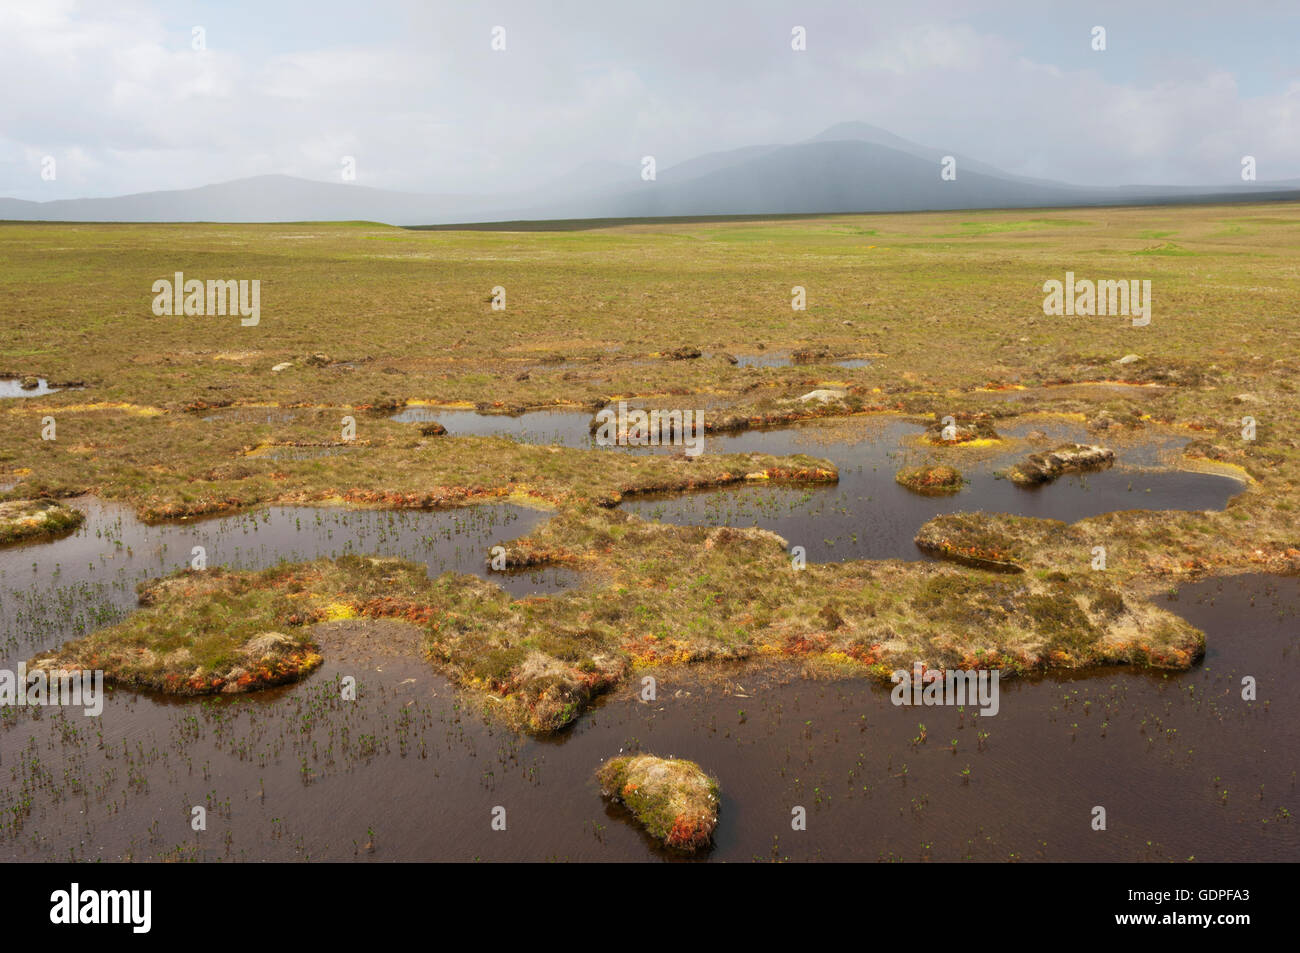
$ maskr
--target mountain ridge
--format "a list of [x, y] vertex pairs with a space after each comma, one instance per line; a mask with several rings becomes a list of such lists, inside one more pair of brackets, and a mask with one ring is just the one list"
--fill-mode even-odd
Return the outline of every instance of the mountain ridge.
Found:
[[[1300, 197], [1300, 180], [1199, 186], [1083, 186], [1011, 174], [960, 154], [923, 146], [864, 122], [840, 123], [798, 143], [749, 146], [703, 154], [658, 171], [655, 181], [641, 181], [639, 163], [628, 163], [627, 185], [619, 187], [618, 162], [594, 159], [530, 192], [478, 195], [405, 192], [352, 183], [321, 182], [275, 172], [183, 189], [139, 192], [107, 197], [34, 201], [0, 197], [0, 220], [87, 222], [263, 222], [372, 221], [402, 226], [494, 222], [780, 214], [812, 214], [1140, 204]], [[940, 178], [940, 163], [947, 154], [955, 157], [956, 179]]]

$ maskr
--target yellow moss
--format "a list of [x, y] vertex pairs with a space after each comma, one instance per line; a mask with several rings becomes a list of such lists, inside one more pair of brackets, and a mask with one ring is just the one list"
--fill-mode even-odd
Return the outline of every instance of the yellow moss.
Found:
[[325, 607], [325, 621], [333, 621], [358, 618], [358, 614], [352, 606], [346, 603], [338, 602], [334, 602]]
[[1034, 420], [1059, 420], [1085, 422], [1088, 418], [1086, 414], [1079, 412], [1053, 411], [1046, 410], [1039, 410], [1020, 415], [1018, 419], [1022, 422], [1028, 422]]
[[556, 509], [556, 505], [552, 500], [532, 494], [532, 485], [523, 483], [515, 485], [504, 498], [513, 503], [547, 511], [552, 511]]
[[1197, 457], [1185, 457], [1179, 461], [1179, 468], [1196, 472], [1201, 472], [1225, 476], [1236, 479], [1249, 485], [1257, 485], [1257, 482], [1243, 466], [1231, 462], [1211, 460]]
[[26, 406], [19, 408], [11, 408], [10, 413], [32, 412], [46, 414], [87, 412], [101, 410], [118, 410], [131, 415], [151, 417], [164, 415], [166, 413], [163, 409], [155, 407], [121, 402], [99, 402], [95, 403], [72, 404], [55, 407], [36, 407]]
[[966, 441], [950, 442], [925, 438], [920, 438], [922, 442], [952, 449], [973, 448], [984, 448], [998, 445], [1004, 442], [1001, 439], [989, 438], [978, 438]]

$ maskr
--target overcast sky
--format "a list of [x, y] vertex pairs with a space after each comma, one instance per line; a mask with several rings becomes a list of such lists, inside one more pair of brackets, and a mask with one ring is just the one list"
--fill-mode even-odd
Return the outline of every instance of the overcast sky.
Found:
[[[0, 195], [29, 199], [71, 198], [194, 186], [272, 172], [338, 182], [342, 156], [355, 156], [358, 184], [429, 193], [526, 190], [596, 159], [625, 162], [635, 183], [641, 155], [654, 154], [660, 170], [707, 151], [805, 139], [840, 121], [865, 121], [921, 143], [986, 161], [1007, 171], [1083, 184], [1203, 184], [1238, 181], [1242, 155], [1256, 156], [1259, 180], [1300, 177], [1300, 1], [1216, 2], [1068, 2], [1064, 0], [769, 2], [762, 0], [526, 0], [519, 2], [196, 0], [0, 0]], [[806, 27], [807, 51], [791, 50], [791, 29]], [[1093, 26], [1106, 27], [1106, 51], [1091, 49]], [[45, 155], [57, 161], [54, 181], [40, 177]], [[505, 51], [490, 48], [495, 26], [505, 27]], [[194, 27], [203, 27], [204, 50], [193, 49]]]

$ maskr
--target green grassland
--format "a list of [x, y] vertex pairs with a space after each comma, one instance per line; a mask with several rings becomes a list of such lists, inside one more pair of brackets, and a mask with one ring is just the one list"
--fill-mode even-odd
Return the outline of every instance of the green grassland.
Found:
[[[512, 702], [517, 723], [542, 730], [570, 722], [593, 693], [639, 664], [779, 653], [867, 671], [924, 654], [933, 663], [994, 656], [1024, 669], [1121, 661], [1182, 667], [1198, 656], [1199, 639], [1145, 600], [1186, 574], [1300, 569], [1300, 533], [1296, 529], [1300, 343], [1300, 204], [838, 216], [739, 222], [642, 223], [577, 231], [409, 230], [365, 223], [272, 225], [0, 225], [0, 375], [35, 375], [84, 388], [0, 402], [0, 500], [55, 498], [90, 492], [133, 504], [145, 519], [215, 512], [277, 501], [380, 506], [450, 506], [506, 498], [555, 509], [558, 518], [537, 534], [550, 558], [589, 570], [582, 591], [519, 603], [467, 580], [427, 588], [392, 570], [407, 615], [427, 626], [427, 654], [467, 686]], [[909, 413], [922, 422], [951, 414], [1108, 416], [1130, 435], [1161, 425], [1192, 435], [1185, 465], [1230, 468], [1251, 482], [1223, 513], [1110, 514], [1071, 528], [986, 515], [940, 526], [944, 551], [979, 549], [991, 538], [1025, 570], [1017, 576], [898, 563], [813, 567], [793, 586], [787, 561], [769, 539], [741, 537], [707, 549], [704, 530], [654, 528], [606, 508], [624, 494], [754, 479], [833, 480], [834, 467], [815, 458], [655, 457], [527, 445], [489, 437], [430, 437], [385, 415], [413, 401], [505, 412], [559, 406], [589, 410], [631, 395], [757, 424], [809, 414]], [[214, 673], [228, 670], [249, 638], [285, 627], [283, 599], [248, 596], [247, 587], [316, 586], [315, 609], [339, 603], [381, 616], [375, 569], [313, 564], [213, 588], [178, 587], [186, 602], [139, 614], [65, 656], [111, 658], [114, 638], [148, 646], [150, 618], [171, 617], [151, 659], [182, 648], [174, 618], [219, 619], [206, 605], [220, 599], [259, 622], [232, 628], [223, 646], [219, 626], [195, 624]], [[152, 283], [179, 270], [188, 278], [261, 280], [261, 323], [243, 328], [237, 316], [154, 317]], [[1152, 281], [1152, 323], [1139, 328], [1126, 317], [1043, 316], [1043, 283], [1069, 271], [1080, 278]], [[203, 418], [202, 409], [234, 404], [305, 408], [291, 424]], [[343, 415], [356, 416], [356, 442], [345, 451], [290, 461], [256, 451], [279, 443], [335, 448]], [[821, 354], [791, 367], [737, 367], [721, 355], [808, 350]], [[1089, 541], [1102, 532], [1112, 553], [1105, 586], [1079, 574]], [[1139, 397], [1110, 390], [1043, 386], [1117, 380], [1165, 385]], [[787, 401], [817, 387], [842, 387], [849, 397], [814, 411]], [[157, 687], [166, 673], [121, 671], [119, 681]], [[807, 289], [807, 311], [791, 310], [792, 287]], [[944, 449], [941, 462], [962, 469], [963, 448]], [[1255, 440], [1241, 439], [1242, 416], [1256, 418]], [[44, 417], [56, 418], [57, 440], [41, 440]], [[835, 360], [868, 356], [868, 367], [837, 368]], [[490, 306], [495, 286], [506, 288], [506, 310]], [[682, 346], [705, 352], [694, 360], [669, 357]], [[1028, 388], [1020, 401], [998, 400], [1008, 387]]]

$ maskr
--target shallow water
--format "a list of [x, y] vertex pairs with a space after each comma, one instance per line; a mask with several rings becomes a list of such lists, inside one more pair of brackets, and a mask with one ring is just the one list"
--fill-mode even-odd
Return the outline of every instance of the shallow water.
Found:
[[63, 389], [49, 386], [49, 382], [44, 378], [38, 378], [38, 387], [24, 390], [21, 386], [21, 379], [13, 379], [0, 379], [0, 399], [40, 396], [57, 392]]
[[[770, 352], [755, 354], [736, 354], [737, 361], [735, 367], [768, 367], [772, 368], [789, 367], [794, 365], [793, 357], [790, 352]], [[822, 364], [849, 369], [864, 368], [872, 365], [872, 360], [863, 358], [851, 358], [841, 360], [825, 361], [817, 360], [808, 362], [813, 365]]]
[[1157, 437], [1139, 446], [1117, 448], [1117, 465], [1105, 471], [1066, 475], [1045, 486], [1025, 490], [995, 474], [1035, 450], [1048, 449], [1063, 441], [1093, 442], [1082, 428], [1067, 423], [1024, 423], [1000, 428], [1003, 437], [1021, 437], [1038, 428], [1050, 439], [1017, 446], [972, 465], [958, 463], [969, 483], [961, 492], [947, 496], [919, 495], [895, 483], [895, 474], [901, 467], [923, 463], [929, 452], [914, 445], [920, 428], [899, 420], [871, 423], [859, 421], [818, 421], [780, 430], [753, 431], [705, 440], [706, 453], [807, 454], [831, 459], [839, 469], [839, 483], [820, 487], [738, 486], [690, 493], [627, 498], [621, 507], [644, 517], [682, 525], [758, 526], [779, 533], [792, 546], [804, 546], [809, 562], [828, 562], [855, 559], [926, 559], [914, 543], [915, 534], [927, 520], [941, 513], [984, 511], [1072, 521], [1107, 512], [1132, 509], [1221, 510], [1229, 498], [1245, 489], [1239, 481], [1224, 476], [1167, 469], [1150, 470], [1185, 442], [1185, 438]]
[[[644, 517], [682, 525], [761, 526], [804, 548], [810, 562], [892, 558], [929, 559], [915, 547], [914, 536], [924, 523], [937, 514], [983, 510], [1072, 522], [1106, 512], [1134, 509], [1218, 510], [1245, 487], [1228, 476], [1178, 470], [1168, 466], [1187, 438], [1154, 431], [1143, 434], [1143, 441], [1117, 445], [1117, 464], [1108, 470], [1066, 475], [1047, 486], [1025, 489], [997, 476], [998, 472], [1032, 453], [1065, 442], [1093, 443], [1095, 439], [1081, 425], [1057, 420], [1025, 422], [1000, 427], [1008, 448], [961, 466], [969, 484], [951, 496], [923, 496], [899, 486], [893, 478], [899, 468], [924, 462], [931, 452], [915, 443], [922, 428], [898, 418], [856, 418], [811, 421], [784, 428], [705, 436], [702, 446], [705, 454], [761, 453], [781, 456], [801, 453], [832, 460], [840, 470], [838, 484], [817, 487], [739, 486], [683, 494], [673, 493], [628, 498], [621, 506]], [[583, 449], [597, 448], [586, 411], [536, 411], [514, 416], [415, 406], [392, 417], [401, 422], [439, 421], [451, 435], [503, 436], [530, 444], [550, 444]], [[608, 447], [624, 453], [675, 453], [680, 446]], [[1024, 438], [1037, 429], [1047, 438], [1029, 442]]]
[[123, 617], [137, 605], [136, 584], [191, 566], [194, 546], [204, 546], [208, 568], [259, 569], [285, 562], [353, 554], [395, 556], [426, 564], [430, 578], [447, 571], [476, 574], [495, 582], [516, 596], [554, 592], [575, 584], [577, 575], [555, 567], [516, 574], [493, 572], [484, 563], [491, 546], [528, 533], [548, 517], [545, 513], [511, 504], [492, 504], [444, 511], [392, 511], [302, 507], [271, 507], [226, 517], [148, 525], [137, 520], [131, 508], [84, 497], [71, 503], [88, 514], [86, 522], [73, 534], [52, 542], [27, 543], [0, 548], [0, 656], [4, 667]]
[[[392, 420], [402, 423], [439, 422], [446, 428], [449, 436], [485, 436], [506, 437], [523, 443], [541, 445], [555, 445], [579, 449], [605, 449], [637, 454], [679, 452], [683, 447], [665, 443], [660, 446], [620, 446], [599, 444], [590, 428], [594, 415], [585, 411], [563, 410], [548, 410], [532, 411], [517, 415], [489, 414], [466, 410], [451, 410], [433, 407], [410, 407], [392, 416]], [[702, 400], [688, 408], [678, 408], [708, 414], [703, 405], [712, 401]], [[627, 401], [629, 409], [643, 406], [645, 401]], [[705, 446], [712, 439], [705, 437]]]
[[[747, 666], [660, 669], [658, 702], [643, 704], [629, 684], [553, 739], [523, 739], [482, 719], [431, 666], [415, 657], [360, 659], [328, 650], [323, 666], [301, 683], [250, 696], [180, 699], [112, 690], [99, 719], [74, 710], [0, 708], [0, 858], [17, 860], [111, 859], [602, 860], [680, 859], [652, 843], [621, 809], [603, 802], [591, 775], [604, 758], [632, 748], [696, 759], [720, 779], [724, 796], [715, 848], [698, 859], [1291, 860], [1298, 855], [1294, 754], [1300, 741], [1300, 700], [1290, 688], [1300, 676], [1300, 579], [1255, 576], [1188, 585], [1165, 605], [1207, 631], [1207, 658], [1189, 673], [1152, 675], [1123, 668], [1003, 684], [999, 715], [893, 706], [887, 688], [865, 680], [805, 681], [790, 669]], [[249, 568], [349, 552], [399, 555], [427, 563], [431, 576], [448, 569], [485, 575], [516, 594], [556, 592], [576, 581], [560, 570], [504, 579], [483, 565], [489, 546], [531, 531], [546, 515], [507, 504], [434, 512], [277, 507], [226, 518], [144, 526], [124, 507], [83, 499], [88, 523], [64, 540], [0, 548], [0, 668], [130, 612], [137, 583], [189, 565], [193, 545], [206, 546], [208, 564]], [[920, 429], [904, 422], [857, 419], [707, 439], [706, 452], [806, 453], [836, 460], [842, 480], [834, 487], [739, 489], [623, 504], [639, 512], [682, 506], [671, 517], [768, 525], [822, 560], [895, 555], [917, 558], [911, 536], [934, 513], [977, 506], [1067, 519], [1126, 506], [1220, 506], [1241, 484], [1209, 475], [1112, 469], [1025, 492], [992, 474], [1038, 444], [966, 468], [973, 484], [954, 498], [916, 496], [893, 483], [894, 471], [926, 456], [910, 443]], [[1119, 451], [1120, 462], [1153, 467], [1181, 442], [1171, 436]], [[1083, 436], [1070, 424], [1035, 424], [1054, 442]], [[357, 676], [361, 697], [342, 703], [336, 679]], [[1260, 680], [1257, 703], [1239, 698], [1244, 674]], [[194, 804], [208, 808], [207, 831], [189, 828]], [[789, 829], [795, 804], [808, 809], [808, 830]], [[1108, 810], [1108, 831], [1090, 828], [1095, 805]], [[507, 808], [507, 831], [491, 830], [491, 810]], [[533, 420], [516, 432], [524, 440], [553, 422]], [[459, 412], [495, 424], [519, 419]]]
[[[1300, 675], [1300, 579], [1255, 576], [1187, 585], [1168, 606], [1208, 632], [1206, 662], [1188, 673], [1152, 675], [1119, 667], [1089, 674], [1005, 683], [998, 716], [978, 719], [970, 709], [895, 707], [887, 688], [861, 680], [812, 681], [738, 665], [703, 678], [687, 668], [659, 671], [659, 701], [642, 704], [631, 690], [618, 693], [553, 741], [522, 739], [489, 725], [460, 704], [447, 682], [413, 659], [357, 669], [330, 660], [302, 684], [254, 696], [178, 701], [114, 691], [98, 720], [70, 711], [5, 710], [0, 729], [0, 758], [8, 782], [0, 792], [0, 856], [6, 859], [633, 860], [672, 858], [600, 796], [591, 774], [604, 758], [634, 748], [695, 759], [721, 780], [722, 803], [715, 847], [700, 860], [898, 860], [1287, 861], [1298, 856], [1294, 754], [1300, 744], [1300, 699], [1291, 689]], [[335, 678], [358, 675], [359, 701], [339, 702]], [[1258, 701], [1240, 700], [1242, 676], [1259, 678]], [[208, 808], [207, 831], [190, 830], [192, 805]], [[791, 831], [791, 808], [807, 808], [807, 831]], [[506, 807], [507, 830], [490, 829], [491, 810]], [[1094, 806], [1107, 810], [1107, 831], [1091, 830]], [[913, 744], [923, 722], [928, 739]]]
[[792, 366], [792, 358], [790, 352], [770, 352], [754, 354], [736, 354], [737, 362], [735, 366], [740, 367], [771, 367], [771, 368]]
[[416, 406], [407, 408], [390, 418], [400, 423], [441, 422], [451, 436], [504, 436], [529, 444], [556, 445], [575, 448], [587, 448], [595, 446], [589, 427], [593, 415], [583, 411], [532, 411], [517, 415], [486, 414], [475, 411]]

